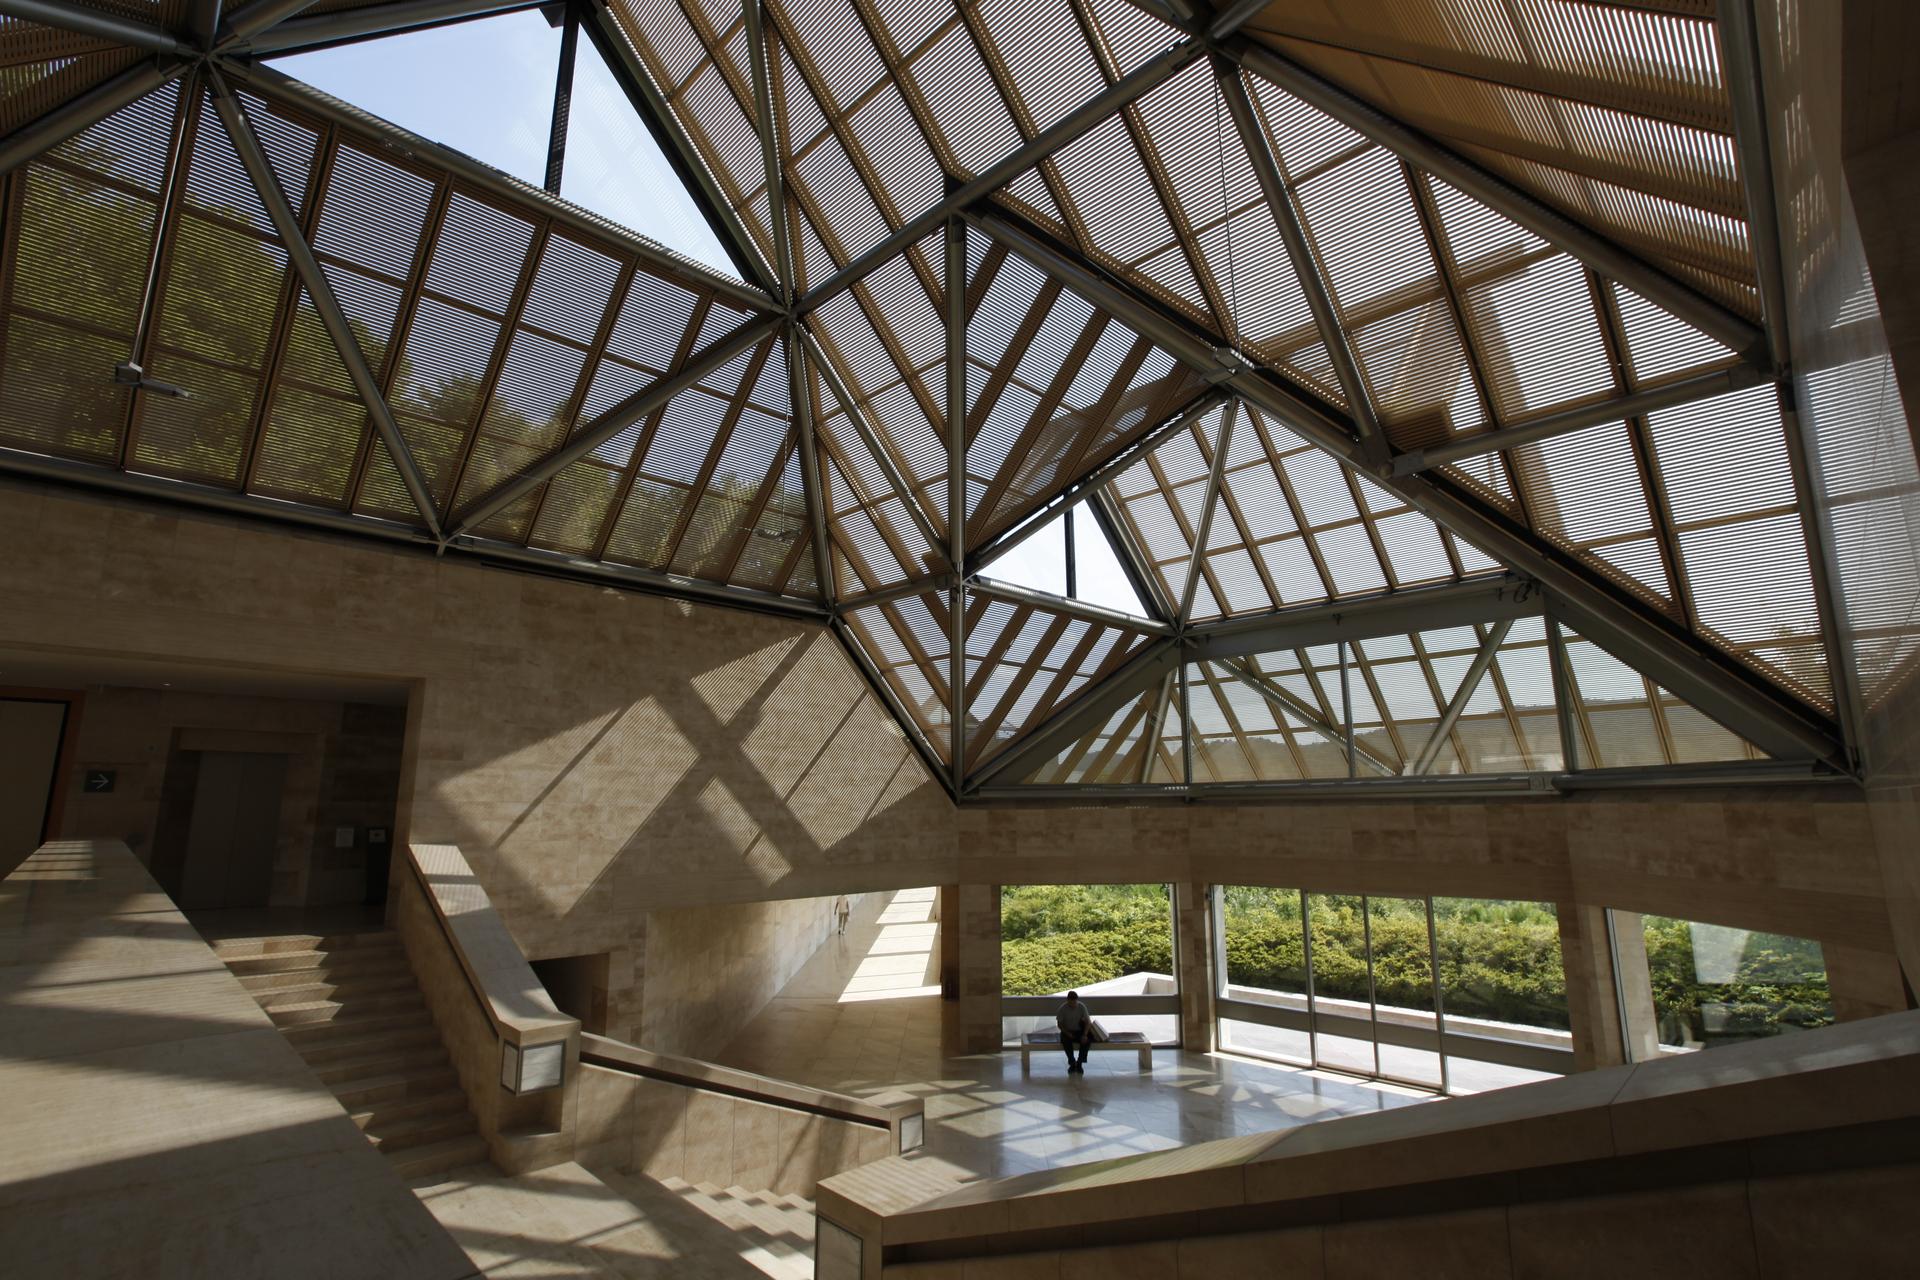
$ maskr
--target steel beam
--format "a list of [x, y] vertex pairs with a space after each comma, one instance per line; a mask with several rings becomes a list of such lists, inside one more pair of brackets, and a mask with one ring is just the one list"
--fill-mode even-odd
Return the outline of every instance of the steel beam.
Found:
[[[1817, 710], [1740, 665], [1532, 534], [1454, 487], [1420, 474], [1377, 476], [1379, 484], [1519, 575], [1535, 579], [1552, 594], [1555, 613], [1568, 625], [1773, 756], [1841, 761], [1845, 755], [1830, 720]], [[1243, 399], [1352, 468], [1366, 469], [1351, 428], [1320, 406], [1247, 367], [1233, 365], [1173, 316], [1062, 254], [1001, 216], [968, 215], [970, 221], [1129, 326], [1158, 342], [1169, 353], [1237, 392]]]
[[768, 199], [769, 228], [774, 241], [779, 300], [784, 307], [791, 304], [795, 282], [791, 245], [787, 230], [784, 188], [778, 136], [770, 90], [768, 64], [770, 55], [763, 28], [762, 0], [743, 0], [742, 10], [755, 111], [754, 125], [760, 149]]
[[169, 31], [98, 9], [65, 3], [60, 0], [0, 0], [0, 15], [62, 29], [123, 45], [131, 46], [178, 57], [196, 57], [199, 51]]
[[[946, 526], [948, 564], [957, 568], [965, 565], [967, 514], [966, 462], [968, 414], [967, 311], [967, 256], [964, 224], [953, 218], [944, 223], [944, 258], [943, 271], [946, 387], [945, 408], [948, 461]], [[950, 589], [950, 669], [949, 676], [952, 779], [956, 795], [963, 789], [966, 772], [966, 725], [965, 613], [967, 586], [964, 577], [957, 577]]]
[[914, 580], [838, 601], [834, 604], [834, 611], [841, 616], [912, 597], [944, 593], [953, 585], [954, 577], [951, 571], [943, 571], [926, 578]]
[[210, 51], [214, 45], [223, 11], [223, 0], [191, 0], [188, 26], [196, 49]]
[[743, 278], [755, 282], [771, 296], [779, 293], [778, 278], [703, 158], [686, 135], [675, 114], [606, 5], [589, 2], [582, 16], [583, 26], [610, 71], [705, 216]]
[[[1307, 726], [1333, 742], [1342, 744], [1348, 754], [1350, 777], [1354, 765], [1363, 760], [1375, 770], [1388, 775], [1398, 773], [1395, 766], [1366, 746], [1353, 742], [1347, 730], [1329, 723], [1312, 704], [1251, 667], [1244, 659], [1233, 659], [1221, 664], [1230, 674], [1291, 716], [1304, 722]], [[1343, 677], [1343, 699], [1347, 696]]]
[[967, 792], [989, 784], [996, 778], [1016, 779], [1023, 777], [1081, 737], [1100, 728], [1119, 706], [1160, 683], [1180, 662], [1179, 644], [1170, 636], [1151, 641], [1108, 678], [1088, 685], [1065, 706], [1057, 709], [1025, 737], [986, 762], [967, 783]]
[[317, 0], [257, 0], [229, 15], [216, 34], [216, 50], [222, 52], [267, 30], [311, 7]]
[[220, 487], [139, 474], [7, 448], [0, 448], [0, 472], [135, 497], [141, 500], [183, 505], [268, 522], [303, 527], [417, 549], [425, 553], [459, 554], [483, 562], [529, 570], [551, 576], [605, 583], [626, 589], [792, 617], [825, 619], [825, 611], [816, 603], [778, 595], [481, 539], [460, 538], [442, 545], [416, 527], [391, 520], [287, 502]]
[[1765, 85], [1752, 0], [1722, 0], [1716, 9], [1715, 24], [1730, 104], [1741, 179], [1771, 359], [1781, 377], [1780, 398], [1788, 455], [1800, 497], [1801, 517], [1818, 604], [1822, 642], [1843, 737], [1851, 760], [1859, 760], [1864, 714], [1857, 673], [1840, 630], [1844, 606], [1830, 510], [1819, 491], [1815, 443], [1794, 402], [1795, 386], [1789, 371], [1792, 357], [1791, 318], [1786, 291], [1786, 263], [1765, 107]]
[[344, 312], [299, 223], [237, 95], [235, 95], [214, 70], [210, 74], [212, 100], [240, 160], [269, 215], [295, 269], [411, 499], [435, 538], [444, 537], [440, 517], [426, 480], [395, 419]]
[[1846, 775], [1819, 771], [1806, 762], [1730, 762], [1725, 765], [1698, 765], [1580, 771], [1576, 774], [1522, 773], [1411, 776], [1287, 782], [1198, 784], [1190, 788], [1168, 784], [1125, 784], [1091, 783], [982, 786], [962, 800], [967, 804], [1020, 806], [1064, 803], [1083, 807], [1102, 800], [1224, 804], [1313, 801], [1364, 803], [1427, 799], [1514, 798], [1530, 795], [1545, 799], [1568, 792], [1610, 789], [1660, 789], [1702, 787], [1804, 786], [1853, 783]]
[[1233, 3], [1217, 5], [1216, 14], [1208, 28], [1208, 35], [1215, 40], [1225, 40], [1239, 31], [1247, 22], [1270, 6], [1273, 0], [1233, 0]]
[[784, 322], [778, 317], [744, 321], [733, 332], [709, 345], [680, 369], [623, 400], [572, 432], [567, 444], [494, 487], [456, 517], [449, 536], [472, 530], [577, 460], [583, 458], [690, 387], [778, 331]]
[[942, 200], [925, 210], [800, 297], [795, 304], [801, 315], [815, 310], [938, 229], [945, 221], [996, 191], [1055, 152], [1067, 146], [1113, 116], [1123, 106], [1162, 85], [1207, 53], [1203, 42], [1185, 39], [1151, 58], [967, 182], [954, 186]]
[[1769, 381], [1767, 374], [1755, 366], [1743, 363], [1708, 373], [1695, 375], [1594, 403], [1552, 413], [1487, 432], [1396, 455], [1392, 462], [1393, 475], [1403, 476], [1488, 453], [1523, 446], [1607, 422], [1615, 422], [1745, 389]]
[[948, 774], [922, 733], [918, 722], [900, 701], [883, 675], [874, 665], [850, 627], [837, 615], [831, 622], [831, 628], [856, 668], [898, 726], [929, 775], [957, 802], [959, 797], [952, 789]]
[[1408, 775], [1425, 775], [1431, 770], [1445, 742], [1478, 688], [1513, 626], [1513, 619], [1507, 618], [1495, 623], [1466, 672], [1459, 687], [1448, 703], [1427, 741], [1415, 758], [1403, 771]]
[[892, 487], [930, 551], [944, 559], [946, 550], [944, 541], [933, 526], [908, 478], [897, 465], [892, 454], [883, 443], [811, 330], [802, 321], [800, 330], [814, 367], [875, 460], [888, 484]]
[[129, 68], [0, 140], [0, 176], [73, 138], [125, 106], [180, 76], [194, 64], [189, 62], [158, 58]]
[[1154, 619], [1171, 625], [1175, 617], [1174, 605], [1165, 592], [1162, 580], [1149, 561], [1111, 490], [1104, 486], [1094, 490], [1088, 504], [1108, 539], [1138, 598]]
[[1555, 618], [1549, 617], [1546, 621], [1550, 668], [1558, 734], [1562, 745], [1562, 769], [1568, 772], [1578, 771], [1583, 754], [1575, 703], [1578, 693], [1568, 659], [1561, 627]]
[[[478, 188], [514, 203], [530, 215], [552, 219], [557, 229], [571, 229], [636, 257], [651, 269], [754, 313], [770, 313], [779, 310], [770, 289], [765, 291], [707, 267], [638, 234], [582, 210], [530, 184], [522, 182], [457, 151], [416, 135], [321, 92], [264, 64], [220, 58], [220, 71], [230, 81], [242, 82], [261, 95], [296, 106], [299, 110], [395, 149], [421, 163], [446, 170]], [[583, 17], [583, 30], [591, 33], [598, 9], [591, 8]]]
[[1337, 315], [1328, 287], [1305, 233], [1291, 193], [1272, 153], [1238, 66], [1222, 59], [1216, 63], [1216, 78], [1296, 276], [1305, 295], [1345, 400], [1353, 412], [1364, 456], [1376, 468], [1387, 461], [1388, 444], [1373, 407], [1371, 397], [1346, 333]]
[[1164, 623], [1132, 616], [1087, 602], [1058, 596], [1017, 585], [985, 578], [969, 577], [966, 584], [972, 592], [1026, 607], [1081, 619], [1099, 625], [1128, 629], [1138, 633], [1159, 636], [1173, 635], [1173, 628]]
[[1200, 517], [1189, 559], [1176, 616], [1176, 625], [1183, 629], [1190, 623], [1198, 582], [1204, 568], [1206, 551], [1219, 498], [1226, 457], [1229, 452], [1238, 405], [1229, 403], [1223, 415], [1203, 495]]
[[1188, 629], [1186, 636], [1195, 661], [1217, 661], [1280, 650], [1321, 645], [1539, 615], [1545, 609], [1542, 594], [1527, 580], [1508, 575], [1434, 586], [1403, 589], [1220, 621]]
[[544, 0], [404, 0], [393, 4], [375, 4], [285, 20], [256, 35], [223, 47], [223, 53], [262, 56], [293, 51], [526, 9], [542, 7]]
[[817, 425], [813, 412], [810, 385], [806, 373], [807, 354], [796, 325], [789, 320], [784, 331], [785, 355], [791, 372], [790, 389], [798, 437], [797, 448], [802, 466], [803, 495], [806, 503], [812, 549], [820, 595], [830, 608], [834, 607], [837, 589], [827, 513], [827, 502], [819, 451]]
[[968, 572], [977, 573], [1028, 539], [1056, 515], [1131, 467], [1154, 449], [1226, 401], [1229, 396], [1216, 389], [1209, 389], [1174, 413], [1168, 420], [1137, 438], [1083, 478], [1069, 485], [1042, 507], [1017, 525], [972, 550]]
[[1766, 359], [1764, 335], [1756, 326], [1625, 249], [1448, 148], [1260, 44], [1238, 36], [1217, 46], [1230, 58], [1374, 142], [1385, 147], [1573, 255], [1603, 275], [1623, 284], [1734, 350], [1754, 360]]

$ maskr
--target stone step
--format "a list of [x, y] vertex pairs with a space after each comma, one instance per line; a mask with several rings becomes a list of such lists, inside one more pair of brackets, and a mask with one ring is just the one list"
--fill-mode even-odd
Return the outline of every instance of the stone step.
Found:
[[317, 1000], [282, 1005], [266, 1010], [270, 1018], [280, 1026], [296, 1025], [416, 1012], [421, 1021], [431, 1021], [417, 988], [386, 995], [354, 999], [350, 1013], [343, 1001]]
[[483, 1162], [488, 1158], [486, 1141], [476, 1133], [470, 1135], [397, 1151], [387, 1157], [400, 1177], [417, 1180], [464, 1166]]
[[363, 1128], [374, 1147], [387, 1154], [446, 1141], [475, 1133], [476, 1120], [465, 1107], [463, 1095], [453, 1094], [448, 1100], [450, 1104], [447, 1109], [385, 1122]]
[[336, 1082], [358, 1080], [366, 1077], [399, 1073], [445, 1065], [448, 1061], [445, 1049], [437, 1044], [374, 1052], [355, 1057], [311, 1066], [311, 1070], [320, 1081], [331, 1086]]
[[395, 974], [365, 975], [356, 974], [346, 981], [333, 982], [312, 979], [297, 985], [284, 985], [248, 989], [258, 1003], [266, 1010], [321, 1001], [358, 1004], [362, 998], [379, 998], [404, 992], [417, 994], [418, 986], [409, 970]]
[[[410, 1024], [394, 1028], [384, 1029], [361, 1035], [341, 1035], [329, 1039], [295, 1042], [294, 1046], [308, 1065], [316, 1069], [327, 1064], [383, 1051], [401, 1051], [428, 1047], [441, 1048], [441, 1041], [435, 1028], [430, 1024]], [[355, 1024], [351, 1019], [344, 1026], [350, 1031]], [[305, 1024], [309, 1026], [326, 1026], [331, 1028], [335, 1024]]]
[[393, 1102], [421, 1100], [459, 1087], [451, 1066], [441, 1065], [330, 1082], [328, 1086], [338, 1100], [351, 1111], [372, 1110]]
[[379, 949], [400, 949], [399, 936], [394, 931], [382, 929], [357, 933], [335, 934], [311, 934], [307, 933], [219, 939], [213, 945], [214, 952], [224, 961], [307, 951], [334, 953], [352, 950], [365, 955]]
[[404, 1010], [400, 1012], [361, 1016], [350, 1016], [323, 1021], [281, 1025], [281, 1033], [303, 1054], [312, 1046], [360, 1039], [387, 1033], [412, 1031], [433, 1026], [431, 1016], [424, 1011], [424, 1004], [419, 1011]]
[[464, 1093], [454, 1090], [435, 1094], [377, 1102], [364, 1108], [352, 1111], [349, 1116], [363, 1130], [383, 1131], [388, 1126], [406, 1120], [436, 1115], [449, 1111], [468, 1112]]
[[304, 951], [229, 961], [228, 966], [250, 990], [338, 977], [392, 973], [411, 973], [404, 951], [398, 948], [380, 948], [369, 953]]

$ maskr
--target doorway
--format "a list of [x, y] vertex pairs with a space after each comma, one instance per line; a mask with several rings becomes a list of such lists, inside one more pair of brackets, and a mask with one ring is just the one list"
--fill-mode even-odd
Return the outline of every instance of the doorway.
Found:
[[66, 701], [8, 697], [0, 700], [0, 877], [8, 873], [50, 837], [61, 749], [71, 709]]
[[179, 906], [191, 910], [266, 906], [270, 903], [287, 763], [286, 755], [248, 752], [198, 751], [198, 766], [186, 828], [179, 891]]

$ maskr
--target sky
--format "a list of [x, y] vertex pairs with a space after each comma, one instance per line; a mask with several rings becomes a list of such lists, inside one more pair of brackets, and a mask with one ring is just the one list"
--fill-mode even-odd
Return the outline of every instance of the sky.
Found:
[[[282, 72], [429, 139], [454, 148], [536, 186], [543, 185], [561, 35], [536, 10], [275, 59], [273, 65]], [[737, 270], [587, 38], [577, 46], [573, 106], [560, 195], [734, 278]]]
[[[561, 35], [535, 10], [274, 59], [277, 69], [364, 110], [540, 187], [543, 183]], [[560, 194], [565, 198], [736, 279], [734, 264], [587, 38], [577, 46], [573, 104]], [[1077, 598], [1142, 617], [1144, 609], [1098, 524], [1081, 508], [1075, 521]], [[1065, 596], [1064, 522], [1056, 515], [1049, 526], [988, 567], [986, 577]]]

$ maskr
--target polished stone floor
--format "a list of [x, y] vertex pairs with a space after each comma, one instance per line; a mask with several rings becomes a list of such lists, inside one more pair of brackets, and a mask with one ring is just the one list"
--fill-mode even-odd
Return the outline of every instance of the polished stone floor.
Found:
[[845, 937], [831, 939], [720, 1056], [723, 1063], [857, 1096], [898, 1088], [926, 1097], [929, 1153], [977, 1176], [1003, 1176], [1407, 1105], [1432, 1097], [1427, 1093], [1217, 1054], [1156, 1050], [1151, 1074], [1139, 1073], [1133, 1054], [1095, 1054], [1083, 1076], [1069, 1076], [1059, 1056], [1035, 1054], [1031, 1077], [1024, 1077], [1017, 1052], [946, 1058], [941, 1052], [935, 890], [925, 889], [880, 896], [856, 916]]

